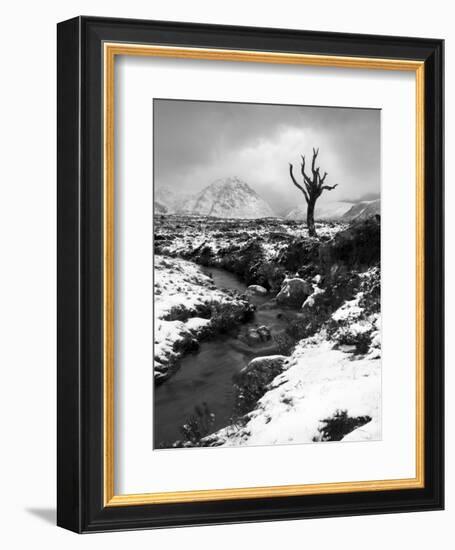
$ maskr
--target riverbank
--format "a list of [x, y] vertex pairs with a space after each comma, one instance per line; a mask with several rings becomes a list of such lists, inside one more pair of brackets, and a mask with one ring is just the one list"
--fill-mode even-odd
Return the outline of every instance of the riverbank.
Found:
[[[285, 310], [273, 301], [271, 295], [250, 295], [248, 297], [249, 303], [255, 307], [254, 315], [247, 321], [227, 332], [213, 335], [200, 341], [196, 354], [189, 353], [179, 359], [179, 368], [162, 384], [156, 386], [154, 394], [154, 433], [155, 447], [160, 448], [173, 447], [178, 440], [182, 444], [182, 427], [189, 422], [195, 414], [195, 407], [201, 408], [206, 402], [213, 417], [210, 421], [210, 430], [215, 431], [232, 424], [236, 407], [237, 389], [234, 383], [235, 376], [253, 359], [278, 352], [279, 347], [277, 341], [284, 333], [295, 313], [291, 310]], [[247, 287], [239, 278], [225, 270], [217, 268], [206, 268], [204, 272], [215, 286], [224, 292], [229, 289], [241, 296], [246, 296]], [[251, 338], [262, 333], [263, 338]]]
[[[192, 259], [188, 264], [208, 278], [203, 286], [254, 306], [256, 311], [239, 331], [236, 319], [237, 330], [220, 332], [212, 341], [202, 343], [197, 356], [188, 356], [180, 360], [182, 368], [155, 392], [155, 447], [175, 447], [251, 445], [353, 439], [379, 439], [380, 432], [380, 218], [374, 217], [352, 225], [328, 224], [320, 239], [308, 238], [302, 224], [284, 224], [276, 220], [234, 221], [193, 219], [181, 220], [171, 228], [169, 220], [157, 226], [156, 251], [172, 255], [164, 261]], [[210, 322], [210, 315], [200, 313], [200, 303], [191, 318], [202, 318]], [[261, 286], [250, 292], [246, 286], [252, 284]], [[215, 280], [210, 278], [210, 269], [217, 273]], [[182, 294], [175, 288], [177, 302]], [[250, 229], [242, 232], [243, 223]]]
[[254, 312], [251, 304], [234, 290], [223, 290], [215, 286], [210, 276], [194, 263], [176, 258], [168, 258], [155, 254], [154, 285], [154, 316], [155, 320], [154, 335], [154, 374], [156, 383], [160, 384], [177, 370], [181, 359], [187, 354], [198, 350], [200, 341], [224, 332], [250, 318]]
[[317, 275], [313, 268], [317, 262], [319, 247], [347, 227], [346, 223], [333, 222], [317, 223], [318, 238], [310, 238], [305, 224], [296, 221], [267, 218], [258, 220], [229, 220], [203, 217], [170, 215], [157, 217], [155, 224], [155, 253], [172, 257], [184, 258], [203, 266], [221, 268], [237, 275], [247, 285], [259, 285], [272, 292], [278, 292], [284, 279], [289, 272], [305, 277]]
[[201, 445], [208, 446], [240, 446], [286, 444], [349, 440], [353, 441], [381, 439], [380, 394], [381, 386], [380, 373], [381, 361], [368, 356], [355, 358], [349, 353], [333, 349], [329, 342], [323, 341], [318, 343], [302, 341], [287, 362], [284, 371], [273, 379], [264, 395], [259, 399], [253, 411], [245, 416], [242, 421], [227, 427], [205, 438]]
[[[331, 315], [330, 322], [314, 336], [300, 340], [290, 356], [279, 360], [274, 356], [252, 360], [237, 379], [238, 397], [251, 396], [251, 387], [259, 387], [258, 397], [245, 404], [248, 411], [234, 423], [208, 436], [201, 441], [202, 446], [228, 446], [265, 445], [347, 440], [352, 441], [381, 439], [381, 362], [380, 315], [365, 309], [364, 295], [360, 294], [353, 300], [346, 302]], [[364, 276], [370, 279], [378, 275], [374, 271]], [[245, 372], [250, 376], [245, 380]]]

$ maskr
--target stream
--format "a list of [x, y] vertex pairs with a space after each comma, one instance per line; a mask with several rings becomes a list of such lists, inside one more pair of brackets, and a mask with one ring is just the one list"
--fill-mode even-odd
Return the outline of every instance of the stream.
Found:
[[[183, 438], [180, 428], [194, 412], [195, 406], [206, 402], [211, 412], [216, 415], [212, 433], [230, 424], [235, 396], [232, 378], [255, 357], [265, 356], [278, 353], [272, 341], [263, 342], [259, 345], [249, 346], [237, 335], [219, 335], [215, 339], [201, 342], [199, 350], [196, 354], [190, 354], [182, 359], [179, 370], [168, 380], [154, 389], [154, 448], [165, 448], [175, 441]], [[271, 296], [253, 296], [248, 298], [256, 307], [254, 319], [240, 327], [241, 332], [264, 325], [270, 329], [272, 336], [283, 331], [287, 324], [291, 313], [270, 301]], [[221, 289], [234, 289], [244, 294], [247, 286], [235, 275], [223, 269], [210, 267], [204, 271], [211, 275], [215, 285]]]

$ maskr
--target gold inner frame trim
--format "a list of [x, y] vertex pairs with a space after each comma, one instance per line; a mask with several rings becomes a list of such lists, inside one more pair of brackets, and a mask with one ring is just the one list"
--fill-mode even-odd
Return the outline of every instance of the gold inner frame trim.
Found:
[[[103, 315], [104, 327], [104, 401], [104, 506], [118, 506], [278, 497], [317, 494], [328, 494], [420, 488], [424, 488], [424, 225], [424, 61], [418, 61], [281, 53], [235, 50], [178, 47], [120, 43], [103, 43], [103, 102], [104, 122], [103, 173], [104, 209], [103, 219], [104, 237]], [[416, 474], [414, 478], [276, 486], [115, 495], [115, 459], [114, 446], [115, 418], [114, 391], [114, 339], [115, 333], [114, 310], [114, 252], [114, 146], [115, 140], [114, 117], [114, 82], [115, 60], [116, 55], [166, 57], [175, 58], [299, 65], [344, 68], [408, 71], [414, 72], [416, 79], [416, 395]]]

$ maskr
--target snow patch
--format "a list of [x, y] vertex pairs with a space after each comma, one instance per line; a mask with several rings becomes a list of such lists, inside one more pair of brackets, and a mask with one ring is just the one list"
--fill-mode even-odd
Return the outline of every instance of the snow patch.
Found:
[[233, 304], [243, 309], [247, 304], [238, 297], [218, 289], [214, 285], [212, 279], [195, 264], [185, 260], [155, 255], [154, 279], [155, 306], [154, 310], [155, 318], [154, 345], [155, 377], [160, 381], [168, 376], [171, 369], [188, 348], [197, 346], [197, 339], [203, 336], [211, 324], [211, 320], [200, 316], [203, 311], [210, 313], [210, 307], [214, 304]]
[[358, 319], [363, 313], [363, 308], [359, 307], [359, 302], [363, 295], [360, 291], [353, 300], [347, 301], [337, 310], [332, 314], [332, 319], [335, 321], [346, 321]]
[[288, 362], [289, 367], [272, 381], [270, 388], [258, 402], [257, 408], [247, 415], [247, 423], [239, 430], [233, 430], [228, 427], [215, 434], [222, 446], [265, 445], [292, 443], [307, 443], [318, 441], [321, 436], [321, 424], [323, 420], [332, 417], [339, 411], [345, 411], [349, 417], [372, 417], [371, 427], [362, 426], [350, 434], [350, 441], [380, 438], [381, 370], [380, 360], [367, 357], [355, 358], [350, 354], [333, 349], [330, 342], [311, 344], [307, 341], [301, 341]]

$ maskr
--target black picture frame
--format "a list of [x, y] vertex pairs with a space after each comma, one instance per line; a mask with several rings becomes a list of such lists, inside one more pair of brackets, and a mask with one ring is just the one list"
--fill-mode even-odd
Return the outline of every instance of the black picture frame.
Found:
[[[78, 17], [58, 24], [58, 199], [57, 249], [58, 253], [58, 409], [58, 490], [57, 525], [79, 533], [131, 529], [358, 515], [443, 509], [444, 497], [444, 356], [444, 311], [443, 164], [444, 148], [443, 125], [443, 79], [444, 45], [443, 40], [272, 29], [89, 17]], [[424, 207], [425, 221], [424, 376], [425, 484], [424, 488], [213, 501], [106, 507], [104, 502], [103, 423], [103, 225], [102, 220], [103, 198], [102, 176], [103, 172], [102, 46], [103, 42], [125, 42], [325, 55], [423, 61], [425, 69], [425, 172]]]

